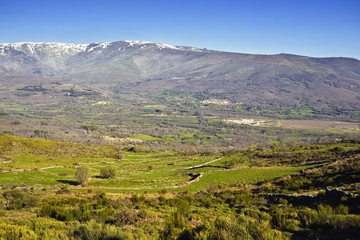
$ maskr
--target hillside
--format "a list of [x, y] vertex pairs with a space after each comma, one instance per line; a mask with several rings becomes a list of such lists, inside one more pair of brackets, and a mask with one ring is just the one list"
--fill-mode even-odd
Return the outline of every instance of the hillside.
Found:
[[359, 110], [360, 102], [359, 94], [360, 88], [360, 61], [356, 59], [344, 58], [316, 58], [284, 54], [274, 55], [257, 55], [223, 52], [187, 47], [181, 47], [155, 43], [134, 41], [121, 41], [109, 43], [77, 44], [49, 43], [26, 43], [0, 44], [0, 83], [11, 82], [15, 75], [22, 78], [38, 78], [45, 82], [58, 81], [62, 83], [69, 83], [111, 91], [116, 94], [149, 93], [160, 93], [166, 90], [175, 96], [183, 93], [203, 99], [220, 98], [254, 109], [271, 109], [275, 111], [283, 109], [310, 109], [320, 114], [340, 115]]
[[[359, 141], [344, 141], [332, 144], [309, 144], [293, 146], [274, 146], [263, 149], [228, 150], [216, 153], [149, 151], [121, 146], [121, 150], [114, 145], [91, 144], [79, 144], [38, 139], [32, 139], [0, 134], [0, 237], [4, 239], [240, 239], [359, 239], [360, 233], [359, 157], [360, 149]], [[77, 174], [82, 169], [87, 169], [86, 182], [81, 184]], [[112, 176], [103, 176], [106, 169], [114, 170]]]

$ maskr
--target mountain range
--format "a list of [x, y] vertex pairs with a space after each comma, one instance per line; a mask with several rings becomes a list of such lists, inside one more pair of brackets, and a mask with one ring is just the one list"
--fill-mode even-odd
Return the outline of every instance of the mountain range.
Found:
[[166, 90], [174, 94], [185, 94], [201, 96], [202, 99], [218, 98], [252, 107], [275, 109], [311, 109], [319, 112], [360, 111], [360, 61], [356, 59], [339, 57], [329, 58], [317, 58], [287, 54], [267, 55], [257, 55], [226, 52], [140, 41], [120, 41], [115, 42], [84, 44], [47, 43], [16, 43], [0, 44], [0, 82], [8, 82], [14, 79], [22, 79], [29, 85], [32, 79], [70, 83], [106, 90], [118, 94], [139, 93], [143, 92], [154, 93]]

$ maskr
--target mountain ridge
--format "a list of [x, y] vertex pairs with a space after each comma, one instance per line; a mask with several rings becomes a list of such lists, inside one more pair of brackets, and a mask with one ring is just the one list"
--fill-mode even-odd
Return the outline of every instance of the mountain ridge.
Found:
[[2, 55], [2, 50], [6, 47], [12, 47], [26, 45], [43, 45], [74, 46], [82, 48], [86, 50], [87, 47], [92, 45], [97, 46], [112, 44], [121, 42], [130, 44], [130, 46], [137, 45], [155, 44], [164, 48], [181, 49], [195, 49], [205, 51], [219, 52], [239, 54], [250, 55], [267, 56], [271, 56], [282, 55], [289, 56], [302, 57], [318, 59], [343, 59], [360, 60], [354, 57], [335, 56], [321, 57], [310, 56], [298, 54], [286, 53], [265, 54], [245, 53], [228, 51], [218, 50], [210, 50], [205, 48], [191, 47], [187, 46], [173, 45], [162, 43], [153, 42], [136, 40], [120, 40], [122, 41], [108, 42], [104, 42], [82, 43], [73, 43], [51, 42], [22, 42], [4, 43], [0, 43], [0, 55]]
[[360, 104], [360, 61], [354, 58], [335, 57], [327, 58], [318, 58], [289, 54], [261, 55], [226, 52], [140, 41], [118, 41], [114, 42], [83, 44], [46, 43], [28, 43], [0, 44], [0, 66], [1, 78], [5, 78], [9, 74], [22, 74], [50, 78], [58, 81], [97, 87], [117, 93], [132, 93], [147, 92], [154, 93], [165, 90], [169, 90], [174, 93], [201, 94], [205, 98], [215, 97], [229, 100], [233, 102], [241, 102], [248, 106], [274, 109], [311, 108], [316, 111], [334, 112], [340, 110], [358, 111]]

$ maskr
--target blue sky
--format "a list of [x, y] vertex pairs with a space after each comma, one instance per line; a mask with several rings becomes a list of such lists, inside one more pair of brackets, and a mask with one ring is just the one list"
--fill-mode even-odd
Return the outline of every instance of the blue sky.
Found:
[[270, 54], [287, 53], [319, 57], [339, 56], [360, 58], [360, 1], [356, 0], [225, 0], [218, 1], [188, 0], [147, 1], [139, 0], [100, 0], [102, 1], [82, 0], [0, 0], [0, 43], [17, 42], [52, 42], [85, 43], [125, 40], [142, 40], [177, 45], [181, 45], [235, 52]]

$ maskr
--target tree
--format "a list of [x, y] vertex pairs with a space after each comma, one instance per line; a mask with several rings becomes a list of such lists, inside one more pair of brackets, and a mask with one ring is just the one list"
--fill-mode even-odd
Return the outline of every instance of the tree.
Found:
[[102, 168], [100, 172], [100, 176], [104, 178], [112, 178], [116, 177], [116, 168], [112, 166], [107, 166], [103, 168]]
[[82, 185], [86, 185], [86, 183], [87, 183], [90, 176], [90, 171], [88, 170], [90, 170], [88, 166], [80, 166], [75, 173], [75, 176], [78, 182]]
[[148, 152], [148, 150], [145, 146], [139, 145], [134, 145], [133, 147], [129, 148], [129, 151], [136, 153], [144, 152]]

